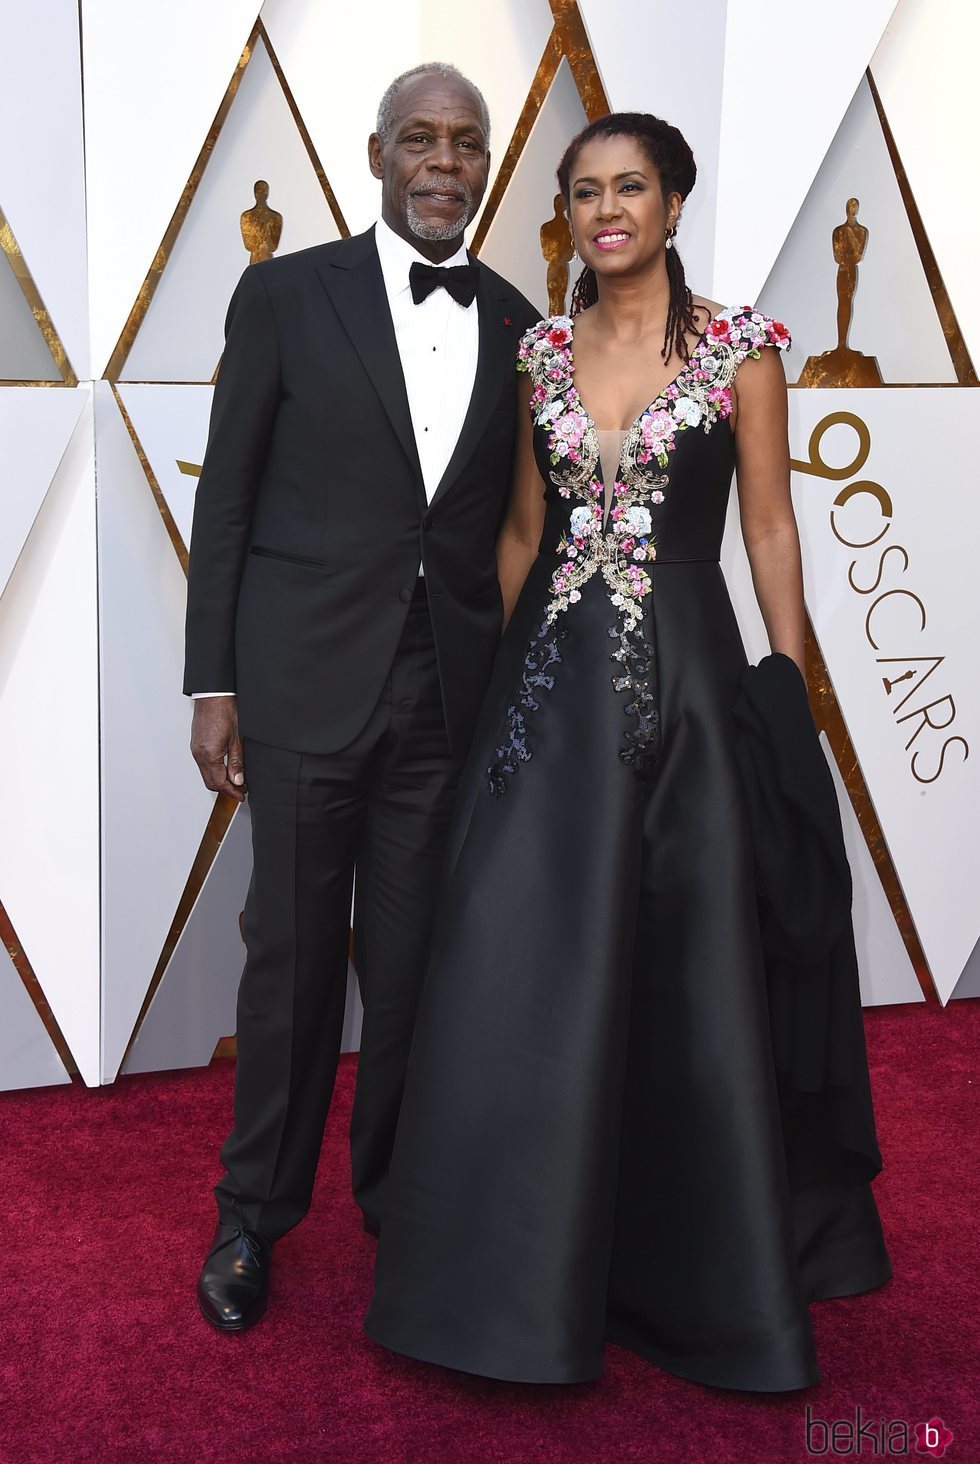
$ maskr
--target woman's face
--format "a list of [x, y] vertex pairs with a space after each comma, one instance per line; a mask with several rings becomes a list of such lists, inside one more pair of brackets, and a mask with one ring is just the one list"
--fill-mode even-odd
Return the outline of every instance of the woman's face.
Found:
[[594, 269], [598, 276], [613, 277], [641, 271], [655, 263], [664, 249], [666, 230], [674, 228], [682, 202], [678, 193], [670, 194], [665, 204], [659, 175], [638, 142], [629, 135], [593, 139], [581, 148], [571, 167], [569, 182], [569, 215], [577, 252], [584, 263]]

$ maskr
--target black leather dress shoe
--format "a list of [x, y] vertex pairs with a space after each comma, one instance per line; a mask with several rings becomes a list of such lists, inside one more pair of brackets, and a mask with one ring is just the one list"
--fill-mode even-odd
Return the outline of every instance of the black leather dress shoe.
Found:
[[204, 1263], [197, 1287], [199, 1307], [206, 1321], [220, 1332], [240, 1332], [250, 1327], [262, 1317], [268, 1304], [271, 1243], [256, 1233], [235, 1225], [219, 1223], [212, 1246]]

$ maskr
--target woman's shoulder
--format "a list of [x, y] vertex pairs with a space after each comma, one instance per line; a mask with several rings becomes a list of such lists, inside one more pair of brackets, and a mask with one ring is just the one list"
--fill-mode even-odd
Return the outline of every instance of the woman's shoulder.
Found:
[[706, 315], [707, 319], [702, 328], [706, 339], [730, 346], [741, 356], [758, 356], [764, 346], [770, 345], [782, 351], [791, 347], [791, 336], [783, 323], [751, 306], [723, 306], [694, 296], [694, 304], [700, 320]]

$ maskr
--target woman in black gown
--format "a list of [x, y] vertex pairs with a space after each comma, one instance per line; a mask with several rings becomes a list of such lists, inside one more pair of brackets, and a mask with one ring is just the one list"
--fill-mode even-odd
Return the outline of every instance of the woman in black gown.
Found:
[[891, 1274], [869, 1182], [879, 1167], [848, 916], [842, 938], [851, 962], [799, 971], [766, 935], [754, 824], [733, 716], [747, 664], [718, 559], [735, 465], [743, 535], [774, 656], [768, 658], [828, 777], [804, 703], [801, 558], [790, 498], [783, 326], [750, 309], [725, 309], [690, 296], [673, 242], [680, 206], [695, 181], [694, 159], [677, 129], [644, 114], [618, 114], [591, 125], [571, 144], [558, 172], [584, 272], [568, 316], [542, 322], [523, 338], [519, 361], [529, 407], [500, 554], [505, 609], [514, 602], [456, 811], [441, 906], [386, 1194], [368, 1334], [394, 1351], [486, 1376], [531, 1382], [573, 1382], [597, 1376], [608, 1337], [684, 1378], [743, 1390], [792, 1390], [818, 1380], [807, 1301], [870, 1289]]

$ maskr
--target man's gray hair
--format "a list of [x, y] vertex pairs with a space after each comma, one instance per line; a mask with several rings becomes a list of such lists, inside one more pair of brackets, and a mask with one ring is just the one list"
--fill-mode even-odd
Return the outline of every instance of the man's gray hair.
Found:
[[487, 149], [490, 141], [490, 118], [487, 104], [479, 88], [450, 63], [431, 62], [418, 65], [400, 74], [389, 86], [382, 97], [377, 114], [376, 130], [383, 143], [387, 142], [393, 126], [397, 93], [403, 84], [419, 76], [433, 75], [460, 81], [472, 89], [477, 98], [479, 115]]

